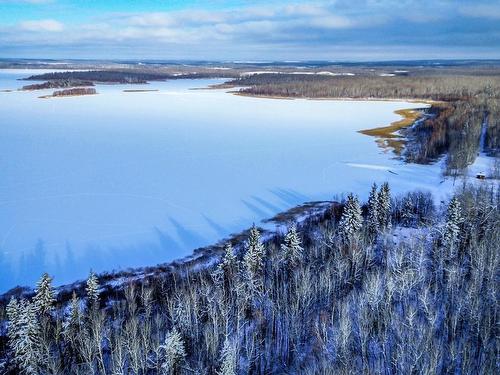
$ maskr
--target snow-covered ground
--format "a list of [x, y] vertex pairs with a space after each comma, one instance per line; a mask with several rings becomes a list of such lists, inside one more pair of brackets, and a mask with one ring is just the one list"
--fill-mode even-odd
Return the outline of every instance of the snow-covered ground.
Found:
[[278, 71], [273, 71], [263, 70], [261, 71], [253, 71], [245, 72], [240, 75], [245, 76], [247, 76], [265, 74], [281, 74], [304, 75], [315, 75], [338, 76], [354, 76], [355, 74], [354, 73], [346, 72], [341, 72], [321, 71], [317, 72], [311, 71], [306, 72], [302, 71], [284, 71], [286, 72]]
[[500, 160], [496, 158], [489, 157], [486, 151], [486, 139], [488, 123], [487, 117], [483, 123], [480, 138], [479, 153], [474, 162], [474, 163], [469, 166], [466, 172], [467, 176], [471, 178], [476, 178], [479, 176], [483, 177], [489, 180], [494, 179], [497, 184], [500, 173]]
[[[54, 90], [31, 92], [0, 92], [0, 288], [0, 293], [18, 284], [33, 284], [45, 270], [54, 275], [56, 285], [86, 277], [91, 267], [95, 272], [156, 264], [184, 257], [197, 247], [208, 245], [283, 211], [308, 201], [329, 200], [351, 191], [358, 193], [365, 200], [372, 182], [388, 181], [395, 192], [419, 189], [430, 190], [440, 198], [446, 198], [453, 189], [454, 180], [443, 180], [440, 163], [427, 166], [405, 164], [378, 148], [373, 138], [360, 134], [358, 130], [389, 124], [399, 118], [394, 110], [424, 106], [416, 103], [376, 101], [272, 100], [231, 95], [222, 90], [189, 90], [195, 87], [204, 87], [222, 80], [179, 80], [132, 86], [136, 89], [158, 89], [158, 92], [124, 93], [125, 85], [97, 85], [99, 95], [82, 97], [38, 99]], [[15, 80], [33, 73], [24, 71], [16, 73], [0, 71], [0, 89], [16, 89], [26, 83]]]
[[[487, 181], [493, 178], [498, 178], [500, 171], [500, 161], [487, 155], [486, 153], [482, 152], [476, 158], [473, 164], [468, 167], [466, 172], [467, 176], [471, 179], [476, 179], [478, 175], [484, 176], [487, 180]], [[498, 179], [494, 182], [498, 183]]]

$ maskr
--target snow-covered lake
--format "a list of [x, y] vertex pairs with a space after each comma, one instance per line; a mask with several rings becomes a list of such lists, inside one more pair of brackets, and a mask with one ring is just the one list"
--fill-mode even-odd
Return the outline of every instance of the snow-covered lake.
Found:
[[[44, 270], [54, 275], [56, 285], [86, 277], [90, 268], [99, 271], [156, 264], [187, 256], [195, 248], [212, 243], [274, 214], [306, 201], [329, 199], [336, 195], [350, 191], [358, 192], [364, 200], [372, 182], [389, 181], [395, 191], [422, 189], [437, 191], [442, 187], [439, 166], [406, 165], [379, 149], [373, 138], [360, 134], [357, 130], [384, 125], [398, 119], [395, 110], [423, 106], [416, 103], [307, 100], [273, 100], [236, 96], [221, 90], [189, 90], [196, 87], [204, 87], [218, 80], [179, 80], [138, 86], [100, 85], [96, 96], [38, 99], [39, 95], [50, 94], [53, 90], [30, 92], [0, 92], [0, 292], [19, 284], [31, 286]], [[27, 83], [15, 80], [33, 72], [0, 70], [0, 89], [16, 89]], [[122, 89], [158, 89], [158, 92], [124, 93]]]

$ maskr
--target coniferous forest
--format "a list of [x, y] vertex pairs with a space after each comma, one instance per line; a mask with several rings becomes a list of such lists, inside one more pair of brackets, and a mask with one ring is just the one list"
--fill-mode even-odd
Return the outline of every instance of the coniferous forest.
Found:
[[319, 214], [289, 225], [287, 229], [263, 236], [257, 227], [251, 227], [243, 241], [227, 242], [222, 256], [197, 268], [180, 268], [130, 280], [111, 289], [105, 288], [98, 276], [91, 273], [83, 289], [56, 293], [50, 275], [42, 275], [33, 294], [12, 298], [1, 305], [0, 315], [5, 321], [1, 328], [0, 369], [6, 374], [303, 374], [492, 374], [498, 371], [499, 341], [498, 291], [500, 226], [499, 191], [492, 186], [462, 186], [449, 201], [437, 204], [429, 193], [413, 192], [400, 196], [393, 195], [388, 184], [372, 187], [368, 202], [360, 202], [354, 193]]

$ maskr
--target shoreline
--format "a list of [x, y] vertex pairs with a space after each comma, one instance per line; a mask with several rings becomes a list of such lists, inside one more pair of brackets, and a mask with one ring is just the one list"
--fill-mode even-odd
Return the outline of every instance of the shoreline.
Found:
[[[129, 276], [125, 276], [129, 270], [107, 273], [102, 273], [103, 277], [108, 277], [112, 280], [123, 280], [126, 282], [127, 278], [136, 276], [137, 274], [146, 275], [150, 272], [161, 272], [162, 269], [172, 267], [176, 265], [190, 266], [195, 267], [200, 264], [204, 264], [203, 260], [210, 262], [211, 256], [220, 252], [223, 248], [216, 244], [201, 248], [194, 249], [191, 254], [186, 257], [179, 260], [174, 260], [166, 264], [161, 264], [154, 266], [146, 267], [133, 270]], [[235, 95], [246, 96], [267, 99], [285, 99], [289, 100], [296, 99], [319, 100], [350, 101], [384, 101], [405, 102], [424, 103], [432, 105], [432, 101], [428, 101], [417, 99], [410, 100], [406, 99], [374, 98], [316, 98], [294, 97], [269, 97], [257, 95], [244, 94], [228, 91]], [[414, 115], [408, 113], [418, 111], [418, 109], [403, 109], [393, 111], [404, 118], [393, 122], [392, 125], [365, 130], [368, 131], [373, 131], [377, 129], [386, 129], [397, 123], [400, 124], [410, 120], [408, 118]], [[97, 94], [85, 94], [65, 95], [59, 97], [77, 96], [98, 95]], [[41, 97], [47, 99], [57, 97], [52, 95]], [[239, 237], [242, 234], [237, 234], [229, 238]], [[401, 127], [402, 128], [411, 125], [411, 123]], [[83, 281], [77, 281], [77, 284], [85, 282]], [[302, 207], [299, 205], [292, 208]], [[64, 289], [63, 285], [60, 290]]]
[[158, 89], [125, 89], [121, 91], [125, 93], [133, 93], [150, 92], [157, 92], [160, 90]]
[[396, 110], [392, 112], [402, 117], [398, 120], [397, 120], [386, 126], [382, 126], [368, 129], [359, 130], [358, 133], [369, 136], [374, 137], [379, 147], [385, 150], [392, 148], [393, 152], [400, 157], [406, 144], [406, 137], [397, 133], [411, 126], [426, 117], [424, 108], [418, 109], [404, 109]]
[[[143, 276], [156, 275], [178, 267], [195, 268], [201, 265], [209, 264], [213, 258], [221, 255], [223, 251], [223, 246], [228, 240], [237, 246], [245, 240], [248, 227], [239, 232], [220, 239], [215, 243], [200, 248], [192, 249], [191, 253], [185, 257], [164, 263], [142, 267], [134, 267], [116, 270], [105, 271], [97, 275], [111, 285], [113, 289], [122, 287], [128, 280]], [[339, 203], [332, 201], [305, 202], [294, 206], [267, 219], [263, 219], [259, 226], [273, 224], [281, 227], [291, 220], [307, 220], [321, 214], [328, 209], [328, 205], [334, 205]], [[72, 283], [59, 286], [57, 289], [64, 293], [67, 288], [74, 289], [78, 289], [84, 285], [85, 280], [77, 280]], [[262, 230], [264, 236], [275, 235], [274, 231]], [[97, 95], [95, 94], [86, 94], [84, 95], [68, 95], [59, 97]], [[363, 101], [363, 99], [344, 99], [344, 101]], [[0, 295], [1, 298], [10, 293], [11, 289]], [[47, 95], [46, 99], [54, 98], [58, 96]], [[275, 99], [286, 99], [288, 100], [300, 98], [280, 98], [276, 97]], [[333, 98], [325, 98], [321, 100], [340, 100]], [[302, 99], [317, 100], [314, 98], [304, 98]], [[390, 101], [390, 99], [378, 100], [381, 101]], [[396, 100], [402, 102], [407, 100]]]
[[62, 95], [47, 95], [37, 97], [40, 99], [62, 98], [73, 97], [89, 96], [93, 96], [98, 95], [98, 93], [94, 93], [92, 94], [80, 94]]
[[366, 129], [360, 130], [358, 132], [366, 135], [378, 137], [389, 137], [396, 136], [396, 132], [402, 129], [411, 125], [420, 119], [424, 117], [422, 109], [416, 109], [404, 109], [396, 110], [392, 113], [394, 113], [402, 117], [402, 118], [393, 122], [389, 125]]
[[[320, 100], [343, 101], [372, 101], [395, 102], [402, 102], [419, 103], [431, 105], [442, 105], [448, 103], [444, 101], [439, 101], [431, 99], [407, 98], [387, 98], [365, 97], [316, 97], [294, 96], [266, 95], [261, 95], [243, 92], [241, 91], [225, 91], [228, 93], [239, 96], [267, 99], [305, 100]], [[218, 87], [208, 87], [214, 89], [227, 89], [230, 87]]]
[[[121, 289], [133, 280], [146, 280], [170, 273], [197, 269], [209, 266], [216, 259], [224, 255], [224, 248], [227, 243], [231, 243], [236, 250], [241, 249], [245, 243], [251, 227], [247, 227], [238, 232], [230, 234], [208, 245], [192, 249], [190, 254], [167, 262], [139, 267], [127, 267], [100, 272], [95, 275], [99, 278], [103, 292], [115, 292]], [[281, 236], [290, 221], [295, 221], [299, 227], [311, 221], [318, 220], [330, 210], [338, 208], [340, 203], [334, 200], [304, 202], [289, 208], [265, 219], [258, 226], [264, 242], [272, 241], [273, 238]], [[73, 290], [82, 295], [86, 284], [86, 279], [78, 279], [72, 282], [54, 286], [61, 301], [66, 302], [71, 299]], [[0, 293], [0, 304], [3, 300], [6, 304], [12, 296], [19, 297], [31, 296], [35, 290], [33, 285], [18, 285]], [[268, 226], [274, 225], [273, 230]]]
[[[364, 97], [357, 98], [345, 97], [298, 97], [274, 95], [258, 95], [235, 90], [226, 92], [237, 96], [279, 100], [291, 100], [300, 99], [304, 100], [339, 101], [368, 101], [391, 102], [395, 102], [418, 103], [430, 106], [426, 108], [404, 108], [392, 112], [403, 117], [387, 125], [375, 127], [356, 131], [362, 134], [376, 138], [376, 142], [379, 147], [384, 150], [392, 149], [395, 154], [399, 157], [402, 153], [406, 143], [406, 137], [397, 133], [402, 130], [411, 126], [426, 117], [424, 110], [430, 108], [440, 106], [445, 106], [449, 103], [442, 101], [438, 101], [430, 99], [404, 98], [386, 98]], [[214, 89], [218, 88], [222, 89], [224, 87], [210, 87]]]

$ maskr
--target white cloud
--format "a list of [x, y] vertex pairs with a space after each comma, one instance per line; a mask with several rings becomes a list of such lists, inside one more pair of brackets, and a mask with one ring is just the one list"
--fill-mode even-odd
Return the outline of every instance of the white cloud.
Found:
[[[221, 51], [227, 55], [232, 51], [259, 55], [260, 51], [284, 51], [291, 56], [299, 50], [331, 51], [332, 57], [339, 52], [334, 47], [345, 46], [402, 45], [467, 46], [474, 45], [476, 34], [489, 39], [488, 46], [496, 45], [500, 37], [492, 31], [491, 23], [500, 18], [500, 7], [476, 3], [468, 7], [452, 5], [448, 0], [422, 0], [418, 2], [410, 0], [341, 0], [280, 5], [270, 0], [268, 5], [257, 5], [211, 10], [189, 9], [166, 12], [103, 13], [77, 23], [62, 23], [53, 19], [27, 20], [16, 25], [0, 24], [0, 46], [38, 46], [56, 49], [70, 48], [74, 50], [81, 48], [99, 49], [105, 52], [115, 49], [121, 51], [139, 51], [149, 49], [155, 51], [188, 51], [202, 58], [204, 53], [215, 54]], [[460, 25], [464, 24], [465, 17], [470, 31], [462, 32]], [[64, 30], [64, 38], [58, 33]]]
[[[357, 27], [358, 23], [353, 19], [333, 13], [332, 9], [324, 5], [314, 4], [304, 4], [306, 5], [266, 6], [257, 6], [242, 8], [213, 11], [195, 10], [184, 10], [172, 12], [159, 12], [128, 14], [114, 14], [102, 20], [116, 28], [116, 32], [128, 37], [139, 38], [140, 35], [149, 36], [153, 34], [170, 35], [188, 35], [190, 40], [196, 32], [201, 34], [195, 39], [206, 39], [211, 38], [228, 40], [240, 37], [247, 39], [264, 36], [270, 39], [274, 36], [285, 37], [292, 30], [297, 31], [302, 28], [331, 29], [344, 29]], [[180, 28], [185, 33], [179, 33]], [[134, 32], [129, 32], [131, 27]], [[172, 28], [172, 32], [166, 31]], [[157, 32], [152, 31], [157, 28]]]
[[477, 4], [475, 5], [469, 5], [460, 7], [459, 10], [460, 13], [465, 16], [472, 17], [492, 19], [500, 19], [500, 4]]
[[330, 29], [350, 28], [355, 26], [355, 22], [349, 18], [333, 15], [323, 16], [314, 18], [309, 22], [313, 26], [321, 28]]
[[34, 20], [24, 21], [19, 23], [19, 27], [21, 30], [33, 32], [60, 32], [64, 30], [64, 26], [62, 23], [52, 19], [46, 19], [42, 20]]
[[0, 0], [0, 3], [4, 3], [21, 4], [23, 3], [28, 4], [40, 4], [51, 3], [55, 1], [53, 0]]
[[134, 15], [125, 19], [125, 22], [133, 26], [146, 27], [157, 27], [174, 26], [176, 23], [175, 19], [170, 15], [166, 13], [148, 13], [142, 14]]

